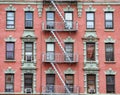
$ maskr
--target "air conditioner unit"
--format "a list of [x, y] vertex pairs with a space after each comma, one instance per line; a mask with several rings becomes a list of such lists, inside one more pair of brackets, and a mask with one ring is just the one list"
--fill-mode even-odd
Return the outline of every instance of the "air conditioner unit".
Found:
[[25, 88], [25, 93], [32, 93], [32, 88]]

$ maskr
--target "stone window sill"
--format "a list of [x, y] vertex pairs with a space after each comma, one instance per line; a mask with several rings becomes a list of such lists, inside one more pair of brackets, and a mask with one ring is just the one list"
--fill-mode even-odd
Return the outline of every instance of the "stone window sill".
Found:
[[3, 62], [8, 62], [13, 63], [17, 61], [15, 60], [6, 60]]
[[105, 29], [105, 32], [114, 32], [114, 29]]
[[117, 62], [115, 61], [105, 61], [106, 64], [115, 64]]

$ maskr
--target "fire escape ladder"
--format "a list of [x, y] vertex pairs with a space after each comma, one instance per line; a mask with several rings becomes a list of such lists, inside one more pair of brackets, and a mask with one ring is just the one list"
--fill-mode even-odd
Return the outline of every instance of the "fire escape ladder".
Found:
[[65, 88], [69, 94], [70, 95], [70, 92], [64, 81], [61, 76], [54, 64], [54, 63], [51, 62], [51, 64], [58, 76], [63, 84]]
[[[71, 62], [71, 59], [70, 58], [64, 49], [61, 42], [60, 41], [60, 40], [55, 33], [55, 31], [51, 30], [52, 35], [53, 35], [57, 42], [60, 47], [70, 62]], [[57, 69], [57, 68], [54, 63], [51, 62], [52, 67], [53, 67], [57, 74], [64, 86], [66, 90], [69, 94], [70, 95], [71, 94], [63, 79], [62, 78], [62, 77]], [[65, 19], [64, 18], [59, 10], [54, 2], [54, 0], [50, 0], [52, 4], [55, 8], [60, 16], [64, 23], [66, 23]]]

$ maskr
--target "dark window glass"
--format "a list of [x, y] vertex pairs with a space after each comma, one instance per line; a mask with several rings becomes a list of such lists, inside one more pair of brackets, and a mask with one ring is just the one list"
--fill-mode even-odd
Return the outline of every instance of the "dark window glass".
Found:
[[106, 83], [107, 93], [115, 93], [115, 76], [113, 75], [107, 75], [106, 78]]
[[88, 93], [92, 94], [96, 93], [96, 76], [91, 74], [89, 75], [87, 75], [87, 85]]
[[14, 60], [14, 42], [7, 42], [6, 45], [6, 60]]
[[106, 12], [105, 15], [105, 29], [113, 29], [113, 13], [111, 12]]
[[46, 59], [49, 61], [53, 61], [55, 58], [55, 51], [54, 47], [55, 49], [54, 43], [47, 43], [47, 51], [46, 49], [47, 54]]
[[87, 54], [87, 61], [95, 61], [95, 43], [87, 43], [86, 45], [87, 49], [86, 47], [87, 50], [86, 52]]
[[11, 11], [8, 11], [6, 15], [6, 28], [9, 29], [14, 29], [15, 27], [15, 12]]
[[[72, 74], [66, 74], [65, 77], [66, 82], [65, 80], [65, 82], [70, 92], [74, 92], [74, 75]], [[66, 90], [66, 92], [67, 92], [67, 91]]]
[[87, 17], [86, 20], [87, 18], [86, 24], [87, 22], [87, 29], [94, 29], [95, 27], [95, 26], [94, 13], [90, 12], [91, 13], [86, 13]]
[[25, 12], [25, 29], [33, 29], [33, 12]]
[[[65, 43], [65, 50], [67, 54], [65, 57], [66, 62], [67, 61], [71, 61], [69, 60], [73, 61], [73, 43]], [[68, 59], [69, 56], [70, 60]], [[67, 56], [68, 54], [68, 57]]]
[[25, 93], [32, 93], [33, 85], [33, 74], [24, 74], [24, 87], [25, 91], [24, 89]]
[[65, 12], [65, 20], [66, 22], [65, 29], [72, 29], [73, 27], [73, 13], [71, 12]]
[[105, 46], [106, 59], [106, 61], [114, 61], [114, 44], [112, 43], [106, 43]]
[[12, 74], [6, 74], [5, 77], [5, 92], [14, 92], [14, 75]]
[[33, 43], [31, 42], [26, 42], [25, 45], [25, 56], [24, 57], [26, 61], [32, 61], [33, 59]]
[[46, 23], [47, 21], [47, 29], [54, 29], [55, 19], [55, 17], [54, 12], [47, 12]]
[[49, 93], [54, 92], [55, 79], [55, 74], [47, 74], [46, 77], [46, 92]]

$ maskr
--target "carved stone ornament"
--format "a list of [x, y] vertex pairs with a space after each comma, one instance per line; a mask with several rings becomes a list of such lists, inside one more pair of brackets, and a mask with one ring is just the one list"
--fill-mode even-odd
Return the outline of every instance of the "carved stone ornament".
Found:
[[49, 5], [47, 9], [46, 7], [46, 11], [56, 11], [56, 9], [51, 5]]
[[69, 68], [63, 72], [65, 73], [63, 74], [75, 74], [75, 70], [74, 72], [71, 68]]
[[37, 5], [38, 11], [38, 16], [41, 17], [42, 17], [43, 5], [43, 3], [41, 2]]
[[95, 12], [97, 10], [91, 6], [93, 5], [88, 5], [90, 6], [86, 9], [84, 10], [87, 12]]
[[70, 42], [74, 43], [76, 41], [74, 40], [69, 36], [65, 39], [64, 38], [64, 42]]
[[74, 9], [72, 8], [71, 7], [69, 4], [65, 9], [64, 7], [64, 11], [72, 11], [73, 13]]
[[7, 42], [15, 42], [17, 40], [11, 36], [13, 35], [8, 35], [10, 36], [5, 39], [3, 39]]
[[115, 43], [115, 41], [111, 36], [107, 36], [109, 37], [105, 39], [104, 42], [107, 43]]
[[55, 38], [54, 38], [51, 36], [50, 36], [44, 41], [47, 42], [55, 42], [56, 41]]
[[16, 11], [16, 8], [11, 5], [10, 5], [4, 10], [9, 11]]
[[24, 7], [24, 11], [34, 11], [34, 8], [31, 7], [31, 5], [28, 5], [25, 9]]
[[14, 74], [16, 72], [10, 67], [9, 66], [7, 70], [5, 70], [5, 74]]
[[44, 72], [47, 74], [55, 74], [55, 71], [50, 67], [49, 69]]
[[78, 13], [78, 17], [81, 17], [83, 8], [82, 5], [81, 1], [80, 3], [79, 1], [77, 4]]
[[108, 12], [112, 12], [116, 10], [114, 9], [109, 5], [107, 7], [103, 9], [105, 12], [110, 11]]
[[111, 69], [113, 68], [109, 68], [106, 72], [105, 70], [105, 74], [108, 75], [115, 75], [117, 73]]

